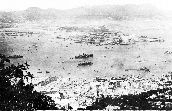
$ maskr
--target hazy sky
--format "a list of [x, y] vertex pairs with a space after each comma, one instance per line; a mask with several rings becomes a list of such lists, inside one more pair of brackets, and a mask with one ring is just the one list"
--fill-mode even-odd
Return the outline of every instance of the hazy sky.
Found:
[[107, 4], [112, 4], [110, 5], [117, 4], [121, 5], [124, 4], [150, 4], [154, 5], [159, 8], [165, 10], [172, 10], [172, 0], [0, 0], [0, 10], [23, 10], [29, 7], [39, 7], [45, 9], [49, 8], [64, 9], [68, 9], [77, 7], [86, 6], [100, 5]]

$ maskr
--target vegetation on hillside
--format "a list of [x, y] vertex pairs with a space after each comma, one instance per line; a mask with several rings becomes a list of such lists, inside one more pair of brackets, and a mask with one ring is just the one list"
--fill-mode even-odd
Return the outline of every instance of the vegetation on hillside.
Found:
[[56, 106], [55, 102], [50, 97], [40, 93], [34, 90], [34, 87], [32, 83], [27, 84], [23, 81], [27, 80], [28, 81], [32, 79], [33, 77], [33, 75], [29, 72], [27, 72], [28, 66], [30, 66], [26, 63], [27, 64], [18, 64], [16, 67], [15, 65], [10, 63], [10, 60], [6, 57], [4, 55], [0, 54], [0, 109], [5, 111], [10, 110], [29, 110], [27, 111], [34, 110], [41, 110], [58, 109]]

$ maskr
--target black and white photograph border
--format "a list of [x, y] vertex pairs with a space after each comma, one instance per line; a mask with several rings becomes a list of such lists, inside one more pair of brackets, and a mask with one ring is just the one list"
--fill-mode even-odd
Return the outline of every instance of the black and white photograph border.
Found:
[[2, 0], [0, 6], [0, 110], [4, 111], [11, 110], [24, 110], [28, 111], [37, 110], [172, 110], [172, 30], [172, 1], [170, 0], [61, 0]]

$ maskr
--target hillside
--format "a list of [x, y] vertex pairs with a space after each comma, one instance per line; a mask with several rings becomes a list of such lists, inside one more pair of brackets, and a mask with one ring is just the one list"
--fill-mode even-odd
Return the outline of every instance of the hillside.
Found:
[[139, 18], [146, 18], [150, 19], [159, 17], [163, 16], [163, 13], [161, 11], [150, 5], [137, 5], [130, 4], [126, 5], [108, 5], [89, 7], [82, 7], [71, 9], [66, 10], [48, 9], [43, 9], [36, 7], [31, 7], [27, 9], [22, 11], [6, 12], [0, 12], [0, 22], [6, 23], [15, 22], [31, 21], [50, 20], [62, 18], [70, 17], [87, 19], [98, 18], [103, 18], [115, 20], [131, 20]]
[[137, 5], [130, 4], [126, 5], [105, 5], [101, 6], [87, 7], [88, 8], [83, 7], [69, 10], [65, 11], [68, 12], [66, 13], [72, 15], [76, 17], [88, 18], [93, 17], [94, 17], [111, 18], [115, 20], [122, 20], [138, 18], [149, 18], [149, 19], [158, 17], [159, 16], [163, 16], [163, 13], [155, 7], [154, 7], [150, 5]]

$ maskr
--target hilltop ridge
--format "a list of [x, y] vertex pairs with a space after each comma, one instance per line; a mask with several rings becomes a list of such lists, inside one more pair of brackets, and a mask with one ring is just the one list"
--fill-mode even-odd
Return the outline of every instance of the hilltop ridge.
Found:
[[138, 18], [149, 19], [163, 17], [164, 15], [162, 11], [151, 5], [140, 5], [129, 4], [125, 5], [105, 5], [99, 6], [85, 7], [81, 7], [70, 9], [64, 10], [60, 10], [52, 8], [46, 9], [42, 9], [38, 7], [30, 7], [25, 10], [21, 11], [4, 12], [0, 12], [0, 22], [6, 23], [11, 22], [31, 21], [50, 20], [66, 18], [66, 17], [71, 18], [92, 19], [103, 19], [122, 20], [133, 20]]

